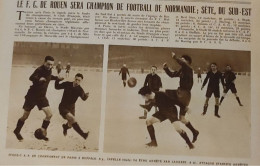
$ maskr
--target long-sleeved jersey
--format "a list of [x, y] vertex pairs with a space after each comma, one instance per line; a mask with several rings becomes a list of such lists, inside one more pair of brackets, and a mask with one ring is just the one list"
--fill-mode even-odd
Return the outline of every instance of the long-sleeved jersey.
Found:
[[211, 71], [210, 70], [207, 74], [206, 78], [205, 78], [202, 86], [204, 87], [207, 83], [209, 80], [208, 87], [209, 88], [214, 89], [218, 89], [219, 87], [220, 80], [221, 81], [223, 88], [224, 86], [224, 80], [222, 76], [222, 73], [219, 71], [218, 71], [215, 73], [214, 73]]
[[128, 68], [123, 66], [120, 71], [119, 74], [119, 75], [122, 74], [122, 80], [126, 80], [127, 76], [127, 74], [130, 76], [128, 69]]
[[147, 75], [145, 79], [144, 86], [148, 86], [151, 90], [151, 91], [156, 92], [154, 91], [159, 91], [159, 88], [163, 87], [162, 86], [161, 78], [156, 74], [152, 75], [151, 73]]
[[183, 90], [191, 91], [193, 84], [193, 71], [191, 67], [187, 64], [178, 58], [174, 58], [177, 62], [178, 63], [181, 65], [181, 69], [177, 71], [171, 72], [168, 67], [164, 69], [167, 75], [171, 77], [180, 77], [179, 87]]
[[[26, 97], [32, 98], [36, 99], [45, 97], [47, 92], [47, 90], [50, 80], [56, 80], [59, 78], [57, 77], [52, 75], [52, 71], [50, 70], [44, 69], [46, 68], [42, 65], [43, 66], [38, 67], [30, 77], [29, 80], [32, 81], [33, 84], [30, 87], [27, 93]], [[43, 77], [47, 80], [45, 81], [39, 81], [41, 77]]]
[[225, 83], [226, 87], [227, 86], [231, 85], [236, 78], [235, 73], [231, 71], [226, 71], [223, 75]]
[[80, 85], [74, 87], [73, 84], [73, 82], [64, 82], [60, 84], [58, 79], [57, 81], [56, 79], [55, 84], [55, 89], [64, 89], [63, 95], [62, 97], [61, 104], [70, 106], [75, 104], [79, 96], [82, 100], [86, 101], [84, 100], [86, 100], [88, 96], [86, 95], [84, 91]]

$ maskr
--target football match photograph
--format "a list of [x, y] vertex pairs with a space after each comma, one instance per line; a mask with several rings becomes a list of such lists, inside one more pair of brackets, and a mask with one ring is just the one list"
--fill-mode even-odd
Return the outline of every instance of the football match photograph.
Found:
[[66, 43], [30, 42], [14, 42], [9, 99], [8, 122], [7, 129], [6, 148], [13, 149], [26, 149], [39, 150], [62, 151], [84, 151], [97, 152], [99, 149], [98, 145], [99, 137], [101, 106], [102, 76], [103, 70], [103, 45], [71, 44]]
[[207, 49], [175, 48], [152, 47], [138, 46], [125, 46], [109, 45], [106, 94], [106, 103], [104, 135], [104, 152], [109, 153], [170, 155], [215, 157], [246, 158], [250, 157], [251, 121], [251, 98], [251, 80], [250, 74], [251, 66], [251, 53], [247, 51]]

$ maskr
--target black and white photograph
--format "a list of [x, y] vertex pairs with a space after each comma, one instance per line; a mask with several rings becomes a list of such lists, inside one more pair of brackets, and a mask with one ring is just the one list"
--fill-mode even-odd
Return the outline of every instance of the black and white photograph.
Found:
[[102, 76], [103, 70], [103, 45], [79, 44], [58, 43], [38, 42], [15, 42], [13, 49], [13, 56], [11, 73], [7, 129], [6, 148], [11, 149], [27, 149], [38, 150], [61, 151], [82, 151], [97, 152], [99, 149], [98, 145], [99, 137], [101, 106]]
[[251, 152], [251, 71], [251, 51], [246, 51], [230, 50], [163, 47], [129, 46], [111, 45], [109, 47], [108, 59], [105, 125], [104, 142], [104, 152], [108, 153], [172, 155], [187, 156], [214, 157], [245, 158], [250, 158]]

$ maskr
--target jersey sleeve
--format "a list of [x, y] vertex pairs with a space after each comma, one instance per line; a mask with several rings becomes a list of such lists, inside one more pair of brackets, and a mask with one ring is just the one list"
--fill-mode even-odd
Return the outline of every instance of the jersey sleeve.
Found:
[[160, 77], [158, 76], [159, 87], [162, 88], [162, 82]]
[[224, 78], [221, 72], [220, 73], [220, 77], [221, 83], [224, 88], [225, 85]]
[[55, 82], [55, 89], [59, 90], [60, 89], [65, 89], [67, 82], [64, 82], [60, 84], [59, 82], [61, 81], [57, 80]]
[[34, 82], [38, 82], [40, 78], [40, 70], [38, 67], [29, 78], [30, 81]]
[[203, 82], [202, 88], [203, 87], [207, 84], [209, 78], [210, 72], [208, 72]]
[[168, 66], [167, 68], [164, 68], [164, 69], [166, 73], [169, 77], [179, 77], [180, 76], [180, 72], [176, 71], [173, 71], [173, 72], [169, 70]]
[[148, 79], [149, 75], [147, 75], [145, 79], [144, 86], [148, 86]]
[[58, 80], [58, 77], [56, 76], [51, 75], [51, 80]]
[[86, 101], [88, 97], [84, 91], [85, 90], [81, 89], [81, 95], [80, 96], [83, 101]]
[[234, 72], [232, 72], [232, 80], [233, 82], [236, 78], [236, 76]]

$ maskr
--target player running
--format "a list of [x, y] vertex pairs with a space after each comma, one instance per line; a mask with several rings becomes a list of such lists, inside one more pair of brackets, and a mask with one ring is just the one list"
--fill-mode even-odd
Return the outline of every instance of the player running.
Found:
[[59, 90], [60, 89], [64, 89], [64, 90], [61, 102], [59, 105], [59, 110], [60, 114], [63, 118], [67, 120], [67, 123], [62, 125], [63, 129], [63, 133], [65, 137], [67, 134], [67, 130], [73, 127], [74, 130], [81, 136], [85, 139], [87, 139], [88, 135], [89, 132], [86, 133], [82, 131], [75, 118], [75, 104], [79, 96], [82, 100], [86, 101], [90, 93], [85, 93], [80, 84], [81, 83], [83, 79], [83, 75], [79, 73], [75, 75], [75, 78], [73, 82], [64, 82], [60, 84], [58, 79], [55, 82], [55, 89]]
[[[36, 106], [37, 106], [39, 110], [43, 110], [46, 116], [44, 120], [43, 121], [41, 128], [42, 131], [46, 132], [48, 127], [49, 126], [52, 115], [51, 108], [50, 110], [48, 99], [46, 98], [46, 94], [47, 90], [50, 80], [54, 80], [61, 79], [57, 77], [52, 75], [52, 70], [54, 62], [54, 58], [50, 56], [46, 56], [44, 62], [44, 64], [36, 69], [29, 79], [33, 83], [30, 87], [25, 97], [25, 101], [23, 106], [24, 112], [22, 116], [18, 121], [15, 130], [13, 131], [19, 141], [23, 140], [23, 138], [20, 132], [24, 124], [26, 119], [28, 119], [31, 110]], [[48, 140], [47, 138], [44, 140]]]
[[60, 60], [56, 66], [56, 69], [59, 76], [60, 76], [60, 73], [63, 67], [62, 66]]
[[191, 149], [195, 148], [194, 147], [189, 138], [184, 130], [180, 128], [180, 125], [178, 120], [177, 109], [172, 98], [169, 97], [166, 93], [162, 92], [152, 92], [150, 88], [146, 86], [144, 87], [143, 87], [139, 90], [138, 94], [142, 95], [146, 101], [152, 102], [153, 104], [154, 105], [158, 107], [159, 111], [154, 113], [150, 118], [146, 120], [147, 129], [151, 139], [151, 142], [145, 145], [157, 147], [157, 141], [155, 135], [155, 131], [153, 125], [154, 124], [158, 122], [161, 122], [167, 119], [169, 119], [175, 129], [185, 141], [189, 147]]
[[243, 106], [240, 101], [239, 97], [237, 95], [237, 90], [235, 86], [235, 82], [234, 84], [236, 78], [235, 73], [231, 70], [231, 66], [229, 65], [227, 65], [226, 68], [226, 70], [223, 76], [224, 77], [225, 85], [224, 93], [220, 100], [220, 104], [218, 105], [222, 105], [221, 104], [224, 99], [224, 98], [229, 90], [231, 90], [231, 91], [235, 96], [238, 102], [239, 106]]
[[[151, 69], [151, 73], [147, 74], [147, 75], [145, 79], [144, 86], [148, 86], [151, 90], [153, 92], [159, 91], [159, 89], [163, 87], [162, 86], [161, 78], [156, 74], [157, 68], [156, 66], [152, 66]], [[139, 119], [146, 119], [147, 117], [147, 111], [148, 110], [144, 109], [144, 116], [140, 116]], [[144, 104], [148, 104], [147, 102]]]
[[209, 81], [206, 93], [206, 100], [204, 106], [203, 112], [202, 115], [205, 115], [207, 111], [209, 98], [211, 97], [214, 92], [215, 100], [215, 116], [219, 118], [220, 118], [220, 115], [218, 114], [219, 108], [219, 102], [220, 92], [219, 85], [220, 81], [221, 81], [223, 88], [224, 89], [225, 89], [224, 84], [224, 80], [221, 72], [217, 70], [217, 64], [215, 63], [211, 63], [210, 68], [211, 66], [211, 69], [207, 74], [206, 78], [205, 78], [201, 88], [201, 91], [207, 83]]
[[123, 86], [125, 87], [126, 86], [127, 74], [128, 74], [130, 78], [130, 75], [127, 66], [126, 68], [126, 64], [123, 64], [123, 66], [120, 71], [119, 74], [119, 75], [122, 74]]
[[188, 106], [190, 102], [191, 98], [191, 90], [193, 86], [193, 71], [191, 66], [192, 60], [190, 56], [186, 55], [181, 56], [181, 58], [177, 57], [173, 51], [172, 53], [172, 57], [177, 63], [181, 65], [181, 68], [177, 71], [173, 71], [175, 72], [170, 71], [167, 65], [167, 63], [164, 63], [164, 69], [166, 73], [169, 77], [180, 77], [179, 86], [177, 90], [166, 90], [166, 93], [173, 99], [174, 103], [180, 107], [180, 121], [184, 124], [192, 131], [193, 135], [193, 139], [192, 143], [196, 141], [199, 134], [199, 131], [194, 128], [189, 120], [185, 118], [186, 113], [189, 109]]
[[66, 76], [68, 79], [69, 76], [69, 72], [70, 74], [71, 67], [70, 63], [67, 63], [66, 68]]

